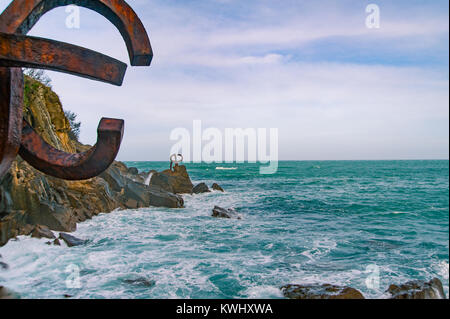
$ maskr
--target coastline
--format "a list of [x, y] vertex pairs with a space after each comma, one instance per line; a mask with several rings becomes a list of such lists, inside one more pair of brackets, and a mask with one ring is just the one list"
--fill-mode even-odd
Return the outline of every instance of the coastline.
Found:
[[[438, 225], [435, 217], [429, 213], [420, 216], [413, 201], [415, 194], [380, 212], [362, 197], [359, 205], [348, 206], [346, 199], [334, 207], [332, 200], [337, 200], [341, 185], [366, 185], [382, 183], [364, 181], [364, 175], [359, 172], [336, 179], [335, 173], [326, 181], [322, 180], [325, 173], [337, 170], [335, 162], [318, 168], [310, 163], [296, 163], [296, 167], [303, 175], [295, 178], [291, 173], [294, 162], [282, 167], [276, 185], [274, 179], [256, 175], [257, 168], [247, 164], [234, 164], [239, 169], [231, 171], [215, 170], [215, 165], [187, 164], [194, 185], [202, 181], [209, 185], [217, 181], [226, 191], [183, 196], [185, 200], [185, 209], [145, 208], [102, 214], [79, 225], [74, 236], [91, 241], [85, 246], [71, 248], [47, 246], [44, 240], [24, 239], [23, 244], [14, 241], [8, 250], [31, 245], [21, 258], [27, 260], [32, 257], [34, 248], [42, 252], [41, 263], [48, 257], [60, 255], [57, 265], [46, 264], [40, 276], [44, 281], [39, 291], [52, 282], [62, 294], [69, 291], [76, 298], [195, 298], [283, 298], [281, 287], [289, 284], [296, 285], [332, 284], [357, 288], [367, 298], [390, 298], [385, 292], [391, 284], [403, 285], [416, 278], [425, 283], [438, 276], [448, 292], [448, 258], [445, 254], [445, 233], [434, 233], [430, 238], [424, 230], [422, 237], [408, 239], [408, 233], [426, 220], [432, 229]], [[425, 165], [421, 163], [404, 163], [393, 167], [398, 177], [383, 179], [392, 184], [378, 184], [385, 189], [392, 189], [398, 178], [404, 187], [420, 190], [422, 186], [413, 182], [404, 185], [407, 172], [414, 172], [419, 168], [435, 173], [439, 163], [432, 162]], [[83, 289], [67, 290], [61, 278], [66, 278], [65, 268], [70, 262], [80, 263]], [[213, 206], [234, 207], [243, 216], [242, 220], [220, 220], [210, 217]], [[390, 167], [383, 163], [366, 167], [367, 163], [351, 164], [341, 163], [340, 174], [364, 168], [376, 176]], [[380, 267], [380, 290], [371, 290], [366, 287], [366, 266], [373, 263]], [[436, 215], [445, 216], [448, 207], [443, 200], [439, 209], [437, 195], [446, 193], [431, 191], [427, 198], [427, 203], [434, 203]], [[152, 287], [125, 284], [121, 281], [137, 278], [156, 282]], [[162, 170], [168, 164], [150, 162], [146, 169]], [[386, 201], [397, 198], [377, 190], [378, 195]], [[102, 290], [103, 285], [115, 285], [113, 291]], [[369, 190], [361, 189], [361, 196], [372, 196]], [[438, 190], [446, 181], [442, 180], [432, 188]], [[326, 191], [322, 200], [316, 189]], [[372, 219], [384, 226], [380, 229], [372, 223]], [[417, 260], [403, 265], [410, 257]], [[29, 272], [30, 279], [37, 275]], [[93, 279], [98, 277], [99, 281], [94, 284]], [[445, 229], [445, 221], [439, 228]], [[29, 281], [21, 279], [23, 285]]]

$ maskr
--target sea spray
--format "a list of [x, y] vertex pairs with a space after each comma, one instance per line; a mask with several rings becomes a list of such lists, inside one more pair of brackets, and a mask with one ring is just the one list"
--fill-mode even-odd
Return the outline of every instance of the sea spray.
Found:
[[151, 179], [153, 175], [153, 172], [150, 172], [148, 176], [145, 181], [146, 186], [147, 185], [150, 185]]

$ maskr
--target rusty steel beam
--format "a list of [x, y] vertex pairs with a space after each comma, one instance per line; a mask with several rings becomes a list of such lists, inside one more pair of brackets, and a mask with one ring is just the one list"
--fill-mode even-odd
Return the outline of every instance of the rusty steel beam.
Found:
[[[90, 50], [51, 40], [7, 34], [12, 33], [26, 34], [43, 14], [56, 7], [70, 4], [74, 4], [94, 10], [109, 19], [119, 30], [126, 43], [132, 65], [150, 66], [153, 55], [148, 36], [141, 22], [133, 10], [122, 0], [14, 0], [0, 16], [0, 53], [0, 66], [19, 66], [44, 68], [73, 74], [120, 85], [122, 81], [126, 66], [118, 61]], [[19, 154], [34, 167], [52, 176], [70, 180], [81, 180], [96, 176], [108, 168], [118, 154], [123, 134], [124, 120], [103, 118], [99, 124], [97, 144], [86, 152], [78, 154], [65, 153], [52, 147], [43, 140], [25, 120], [23, 124], [22, 136]], [[17, 119], [18, 110], [22, 108], [22, 99], [11, 98], [8, 105], [3, 101], [0, 109], [2, 117], [0, 124], [0, 155], [0, 179], [6, 171], [17, 152], [18, 145], [17, 136], [9, 132], [19, 132], [23, 122]], [[22, 86], [12, 77], [2, 77], [0, 92], [8, 92], [13, 98], [18, 91], [22, 94]], [[18, 70], [22, 79], [21, 70], [12, 68], [4, 70]], [[15, 116], [9, 116], [8, 109]]]
[[22, 128], [22, 114], [23, 110], [21, 106], [23, 98], [23, 77], [21, 69], [17, 68], [8, 68], [0, 67], [0, 179], [5, 175], [16, 156], [21, 142]]
[[0, 66], [35, 68], [45, 69], [62, 72], [71, 74], [120, 86], [123, 81], [127, 66], [125, 63], [94, 51], [77, 46], [57, 41], [14, 34], [0, 33]]
[[111, 165], [118, 153], [123, 136], [124, 126], [124, 121], [115, 119], [102, 118], [98, 127], [98, 133], [97, 144], [84, 153], [70, 154], [57, 150], [45, 142], [32, 128], [25, 120], [23, 124], [22, 143], [19, 152], [20, 156], [35, 168], [52, 176], [67, 180], [83, 180], [99, 175]]
[[153, 54], [150, 42], [146, 31], [141, 21], [132, 8], [124, 0], [14, 0], [4, 11], [0, 16], [0, 31], [8, 33], [14, 33], [27, 34], [30, 30], [43, 15], [49, 11], [57, 7], [73, 4], [93, 10], [105, 17], [119, 30], [126, 44], [132, 66], [149, 66], [152, 60]]

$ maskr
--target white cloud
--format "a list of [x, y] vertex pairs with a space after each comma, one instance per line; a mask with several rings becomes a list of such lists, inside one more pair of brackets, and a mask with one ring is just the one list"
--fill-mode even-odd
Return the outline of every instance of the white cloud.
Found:
[[[388, 48], [401, 56], [412, 57], [442, 48], [442, 35], [448, 34], [448, 20], [435, 13], [417, 9], [412, 20], [408, 9], [392, 12], [383, 6], [381, 29], [375, 31], [365, 28], [364, 6], [347, 10], [334, 1], [320, 7], [316, 1], [298, 1], [302, 8], [283, 6], [278, 2], [253, 2], [215, 1], [222, 6], [252, 6], [248, 17], [223, 17], [217, 12], [202, 11], [201, 4], [170, 6], [161, 1], [128, 1], [142, 18], [149, 32], [155, 55], [152, 68], [129, 68], [123, 86], [119, 88], [67, 75], [51, 73], [56, 91], [60, 94], [65, 107], [78, 113], [83, 124], [81, 137], [84, 142], [94, 143], [98, 120], [103, 116], [125, 118], [126, 132], [119, 158], [127, 160], [165, 160], [172, 144], [169, 140], [170, 130], [180, 126], [190, 128], [194, 119], [201, 119], [205, 126], [226, 127], [278, 127], [280, 131], [280, 155], [282, 159], [433, 158], [448, 157], [448, 72], [426, 66], [387, 66], [381, 61], [367, 65], [347, 61], [301, 62], [291, 56], [309, 49], [310, 44], [334, 38], [332, 45], [348, 52], [348, 43], [376, 40], [375, 50]], [[52, 38], [84, 46], [126, 61], [128, 57], [120, 34], [105, 20], [86, 10], [82, 11], [80, 31], [64, 29], [64, 10], [55, 10], [46, 15], [33, 30], [33, 34]], [[0, 8], [6, 1], [0, 0]]]

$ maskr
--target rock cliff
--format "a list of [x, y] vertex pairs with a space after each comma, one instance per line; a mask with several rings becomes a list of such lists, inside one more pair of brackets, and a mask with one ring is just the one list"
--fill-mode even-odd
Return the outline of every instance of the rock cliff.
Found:
[[[112, 166], [100, 176], [86, 181], [66, 181], [48, 176], [34, 169], [18, 156], [8, 173], [0, 183], [0, 246], [6, 244], [8, 240], [19, 235], [30, 235], [38, 225], [46, 226], [52, 230], [70, 232], [76, 230], [76, 224], [92, 217], [100, 213], [110, 212], [116, 209], [132, 209], [151, 206], [161, 206], [173, 208], [181, 208], [184, 204], [182, 198], [156, 185], [147, 186], [136, 172], [127, 168], [125, 164], [115, 161]], [[24, 116], [33, 127], [49, 144], [63, 151], [74, 153], [86, 150], [89, 146], [83, 145], [72, 137], [70, 123], [64, 113], [59, 97], [50, 88], [31, 78], [25, 77]]]

